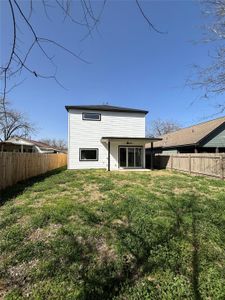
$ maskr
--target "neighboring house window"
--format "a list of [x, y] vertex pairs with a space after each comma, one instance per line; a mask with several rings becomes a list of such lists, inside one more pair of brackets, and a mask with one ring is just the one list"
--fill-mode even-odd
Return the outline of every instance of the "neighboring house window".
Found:
[[82, 119], [85, 120], [101, 121], [101, 114], [99, 113], [83, 113], [82, 115]]
[[98, 149], [96, 148], [90, 148], [86, 149], [82, 148], [81, 150], [80, 148], [80, 161], [98, 161]]

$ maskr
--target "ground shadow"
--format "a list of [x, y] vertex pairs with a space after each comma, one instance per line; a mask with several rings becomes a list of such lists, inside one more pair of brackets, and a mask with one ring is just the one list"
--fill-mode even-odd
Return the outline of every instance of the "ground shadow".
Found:
[[35, 183], [40, 182], [53, 175], [59, 174], [60, 173], [65, 170], [65, 167], [63, 167], [48, 172], [44, 174], [36, 176], [26, 180], [20, 182], [1, 191], [0, 192], [0, 206], [2, 206], [5, 202], [10, 200], [15, 197], [23, 193], [26, 188], [30, 187], [35, 184]]
[[[170, 245], [170, 241], [176, 238], [185, 238], [185, 233], [182, 229], [184, 218], [186, 214], [191, 215], [191, 220], [190, 225], [187, 230], [191, 232], [192, 254], [192, 275], [191, 273], [194, 299], [201, 299], [199, 288], [199, 245], [197, 229], [199, 208], [198, 205], [198, 198], [194, 195], [182, 195], [180, 199], [174, 196], [165, 206], [165, 212], [171, 216], [171, 226], [163, 227], [159, 235], [154, 234], [154, 228], [147, 226], [152, 224], [151, 217], [138, 221], [138, 217], [133, 219], [132, 215], [136, 215], [132, 208], [138, 205], [139, 201], [131, 201], [130, 207], [125, 206], [117, 207], [113, 214], [113, 218], [111, 218], [111, 209], [107, 208], [107, 204], [101, 207], [98, 212], [93, 211], [91, 207], [80, 206], [77, 212], [88, 232], [88, 227], [107, 227], [107, 231], [112, 233], [120, 246], [124, 249], [125, 254], [131, 254], [120, 261], [119, 265], [112, 260], [107, 261], [103, 263], [94, 265], [90, 268], [94, 256], [101, 256], [98, 246], [93, 242], [93, 238], [86, 233], [82, 238], [71, 230], [64, 228], [62, 234], [63, 239], [59, 239], [59, 248], [53, 245], [50, 249], [56, 257], [52, 272], [48, 272], [48, 276], [57, 276], [57, 272], [74, 272], [71, 266], [78, 265], [82, 266], [79, 270], [79, 279], [83, 285], [81, 294], [76, 298], [80, 300], [92, 300], [112, 299], [119, 295], [125, 285], [132, 287], [138, 279], [150, 273], [154, 270], [163, 270], [164, 264], [163, 259], [157, 260], [151, 260], [152, 253], [162, 246]], [[20, 183], [4, 191], [1, 200], [5, 202], [22, 193], [26, 188], [31, 186], [37, 182], [43, 181], [48, 177], [62, 172], [65, 168], [62, 168]], [[174, 266], [174, 271], [179, 274], [182, 272], [179, 259], [178, 259]], [[132, 261], [127, 260], [130, 256], [132, 257]], [[120, 222], [113, 223], [115, 219]], [[153, 239], [149, 238], [149, 234]]]
[[[181, 228], [183, 222], [183, 218], [186, 213], [191, 213], [192, 218], [192, 226], [189, 228], [192, 234], [192, 241], [193, 250], [191, 263], [193, 268], [192, 279], [192, 284], [194, 299], [201, 299], [199, 289], [199, 276], [198, 239], [196, 225], [196, 211], [197, 209], [195, 196], [189, 196], [189, 198], [185, 204], [177, 205], [168, 205], [168, 209], [174, 215], [173, 222], [169, 228], [161, 233], [158, 237], [151, 241], [146, 238], [146, 234], [144, 228], [140, 227], [138, 233], [129, 222], [124, 226], [113, 226], [109, 223], [104, 223], [104, 226], [113, 231], [114, 234], [122, 247], [127, 250], [124, 252], [132, 254], [133, 260], [132, 264], [124, 262], [120, 271], [114, 269], [113, 263], [110, 263], [104, 266], [94, 268], [91, 276], [84, 275], [83, 278], [85, 284], [83, 292], [79, 299], [112, 299], [120, 294], [121, 291], [125, 284], [131, 287], [139, 277], [143, 277], [148, 274], [157, 269], [163, 269], [163, 265], [160, 261], [158, 262], [149, 260], [153, 252], [153, 250], [162, 245], [169, 245], [171, 239], [182, 238], [183, 233]], [[84, 212], [86, 224], [92, 226], [99, 225], [101, 222], [94, 212], [86, 209], [82, 213]], [[182, 273], [181, 263], [178, 258], [174, 271], [179, 274]], [[126, 216], [128, 220], [130, 216], [127, 214]], [[114, 274], [114, 276], [110, 276], [110, 274]], [[185, 205], [187, 206], [185, 210]]]

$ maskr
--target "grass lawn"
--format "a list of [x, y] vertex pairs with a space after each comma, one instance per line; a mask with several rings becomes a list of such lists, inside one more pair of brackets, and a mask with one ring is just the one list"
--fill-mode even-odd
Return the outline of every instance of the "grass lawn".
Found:
[[143, 299], [180, 299], [225, 299], [225, 182], [164, 171], [144, 172], [106, 172], [101, 170], [73, 171], [60, 170], [54, 172], [50, 175], [19, 184], [1, 195], [2, 206], [0, 206], [0, 298], [9, 299], [126, 299], [130, 300]]

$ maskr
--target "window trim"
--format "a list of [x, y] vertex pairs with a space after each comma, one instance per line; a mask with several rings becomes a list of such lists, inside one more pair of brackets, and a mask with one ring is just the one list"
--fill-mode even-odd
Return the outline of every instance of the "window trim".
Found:
[[[98, 161], [99, 159], [99, 149], [97, 148], [79, 148], [79, 161], [83, 162], [88, 161]], [[96, 159], [82, 159], [81, 156], [81, 151], [83, 150], [96, 150]]]
[[[95, 121], [101, 121], [101, 113], [95, 112], [97, 113], [89, 112], [83, 112], [82, 115], [82, 120]], [[98, 114], [99, 115], [99, 119], [86, 118], [84, 115], [86, 114], [92, 114], [90, 115], [96, 114], [94, 115]]]

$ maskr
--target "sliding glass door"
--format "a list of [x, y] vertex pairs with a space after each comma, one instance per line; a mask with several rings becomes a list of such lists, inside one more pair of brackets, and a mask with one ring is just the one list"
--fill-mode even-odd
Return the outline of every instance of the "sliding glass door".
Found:
[[142, 148], [140, 147], [136, 148], [135, 149], [135, 167], [142, 167], [143, 157], [142, 152]]
[[129, 148], [131, 147], [127, 148], [128, 154], [128, 163], [127, 167], [132, 168], [136, 167], [135, 166], [135, 148]]
[[142, 168], [143, 166], [143, 151], [142, 147], [128, 147], [122, 146], [120, 147], [119, 148], [119, 167], [130, 168]]

